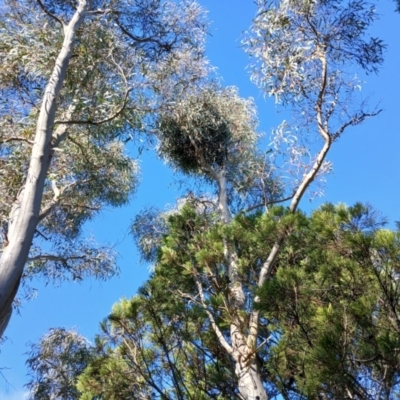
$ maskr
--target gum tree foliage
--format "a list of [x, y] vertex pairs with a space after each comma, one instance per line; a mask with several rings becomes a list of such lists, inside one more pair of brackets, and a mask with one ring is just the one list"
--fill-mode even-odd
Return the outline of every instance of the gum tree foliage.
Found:
[[70, 400], [79, 398], [79, 393], [76, 388], [77, 378], [84, 370], [87, 366], [92, 356], [92, 347], [85, 339], [75, 332], [60, 329], [51, 329], [41, 340], [39, 344], [31, 344], [27, 365], [29, 369], [31, 377], [31, 381], [26, 385], [30, 393], [29, 399], [36, 400], [43, 399], [51, 399]]
[[82, 239], [80, 235], [82, 224], [93, 217], [104, 205], [119, 206], [127, 202], [136, 185], [137, 165], [124, 151], [124, 144], [137, 133], [146, 130], [147, 116], [159, 110], [172, 96], [177, 97], [193, 81], [203, 77], [207, 68], [202, 56], [203, 35], [205, 27], [201, 8], [192, 1], [174, 2], [154, 0], [66, 1], [28, 0], [19, 1], [7, 0], [2, 3], [0, 26], [0, 147], [0, 215], [2, 231], [2, 252], [0, 262], [0, 333], [6, 328], [20, 281], [40, 274], [49, 280], [82, 279], [89, 275], [103, 279], [115, 274], [114, 256], [110, 250], [96, 245], [93, 241]]
[[[207, 326], [219, 348], [218, 359], [231, 360], [226, 366], [236, 383], [234, 395], [240, 398], [265, 400], [287, 392], [315, 398], [314, 393], [323, 398], [335, 398], [327, 375], [320, 375], [318, 383], [308, 389], [302, 381], [304, 373], [283, 374], [276, 365], [270, 366], [284, 329], [267, 313], [274, 304], [267, 295], [282, 266], [280, 262], [293, 238], [302, 235], [301, 217], [297, 210], [301, 199], [314, 180], [331, 168], [325, 159], [332, 146], [350, 126], [356, 125], [379, 112], [366, 110], [364, 102], [358, 102], [359, 80], [353, 76], [356, 66], [367, 72], [374, 72], [382, 61], [383, 46], [380, 40], [368, 38], [366, 30], [376, 17], [374, 7], [363, 1], [342, 2], [331, 0], [317, 1], [284, 0], [258, 3], [258, 12], [244, 41], [244, 47], [253, 58], [253, 80], [268, 94], [293, 111], [297, 126], [291, 126], [286, 122], [273, 132], [273, 162], [283, 161], [283, 169], [292, 176], [291, 185], [283, 189], [269, 161], [257, 148], [254, 106], [251, 102], [239, 98], [235, 89], [223, 89], [214, 85], [198, 90], [187, 91], [186, 97], [175, 102], [174, 107], [160, 114], [158, 121], [159, 154], [179, 171], [209, 186], [202, 192], [189, 194], [186, 200], [197, 217], [178, 226], [173, 223], [178, 214], [188, 212], [179, 207], [175, 216], [156, 215], [150, 210], [135, 221], [133, 231], [145, 257], [155, 264], [155, 276], [171, 273], [171, 278], [162, 286], [164, 291], [202, 310]], [[157, 393], [160, 398], [181, 398], [171, 373]], [[91, 385], [98, 385], [98, 393], [102, 393], [102, 381], [95, 372], [80, 390], [90, 392]], [[345, 389], [347, 398], [362, 398], [359, 389], [346, 383]], [[124, 361], [121, 368], [126, 368], [125, 354], [119, 355], [120, 344], [108, 355]], [[143, 349], [132, 347], [129, 354], [152, 353], [151, 344]], [[288, 207], [277, 208], [270, 205], [289, 199]], [[198, 216], [205, 223], [198, 225], [195, 221]], [[137, 363], [145, 362], [144, 371], [149, 364], [138, 358]], [[134, 315], [131, 323], [137, 323]], [[300, 354], [294, 361], [300, 362]]]
[[[382, 53], [384, 46], [379, 39], [367, 37], [367, 29], [377, 16], [374, 6], [366, 1], [352, 1], [344, 3], [340, 1], [267, 1], [259, 0], [258, 5], [258, 13], [248, 34], [243, 43], [246, 50], [252, 58], [252, 81], [256, 84], [269, 96], [273, 96], [278, 104], [290, 107], [294, 117], [295, 124], [285, 121], [275, 130], [272, 140], [275, 150], [274, 155], [284, 159], [284, 169], [293, 176], [293, 191], [297, 191], [295, 205], [304, 192], [305, 187], [317, 176], [316, 167], [320, 173], [329, 171], [331, 167], [325, 158], [333, 142], [337, 140], [349, 126], [356, 125], [375, 113], [367, 110], [365, 102], [361, 100], [357, 92], [361, 89], [361, 82], [356, 73], [358, 68], [368, 73], [375, 72], [383, 60]], [[312, 173], [304, 180], [303, 174]], [[321, 143], [320, 149], [313, 143]]]
[[247, 203], [265, 205], [274, 200], [280, 195], [281, 188], [278, 182], [274, 180], [271, 168], [263, 153], [257, 149], [259, 136], [256, 131], [258, 122], [255, 107], [252, 99], [243, 99], [238, 95], [238, 91], [235, 87], [222, 88], [217, 84], [212, 83], [207, 86], [177, 102], [171, 110], [160, 115], [158, 122], [158, 137], [159, 141], [158, 150], [159, 155], [180, 172], [187, 175], [203, 179], [206, 183], [222, 185], [227, 194], [232, 194], [223, 201], [229, 201], [231, 207], [238, 211]]

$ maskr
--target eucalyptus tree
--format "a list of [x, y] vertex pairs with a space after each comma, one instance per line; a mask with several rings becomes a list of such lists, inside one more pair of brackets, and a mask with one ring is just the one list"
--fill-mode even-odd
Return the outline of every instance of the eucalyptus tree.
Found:
[[[275, 131], [274, 142], [277, 148], [283, 148], [289, 162], [289, 167], [296, 177], [289, 207], [290, 213], [295, 213], [304, 194], [314, 180], [331, 168], [326, 158], [332, 146], [350, 126], [357, 125], [380, 112], [365, 110], [365, 102], [357, 102], [357, 92], [360, 87], [359, 79], [351, 74], [351, 70], [356, 65], [366, 72], [375, 72], [382, 61], [383, 43], [378, 39], [367, 36], [367, 29], [377, 16], [374, 6], [364, 1], [351, 1], [345, 4], [340, 1], [275, 1], [269, 2], [260, 0], [258, 4], [258, 12], [251, 29], [252, 34], [243, 42], [247, 51], [254, 59], [252, 79], [267, 93], [284, 105], [290, 105], [298, 125], [288, 129], [288, 124], [283, 124]], [[254, 385], [251, 375], [259, 343], [258, 336], [260, 317], [257, 308], [259, 297], [254, 295], [248, 324], [244, 333], [244, 346], [241, 352], [246, 358], [239, 375], [239, 387], [244, 398], [267, 398], [258, 384]], [[291, 224], [287, 225], [283, 222], [275, 241], [268, 251], [258, 275], [257, 287], [262, 288], [276, 270], [275, 263], [285, 241], [292, 231]], [[320, 148], [316, 149], [309, 143], [320, 143]]]
[[63, 329], [51, 329], [40, 341], [38, 344], [31, 344], [29, 355], [27, 362], [29, 369], [31, 380], [26, 386], [29, 390], [30, 395], [29, 399], [36, 400], [43, 399], [54, 399], [71, 400], [79, 398], [79, 393], [76, 387], [77, 379], [87, 366], [92, 358], [93, 349], [90, 343], [76, 332]]
[[[160, 120], [160, 137], [159, 153], [184, 173], [194, 175], [205, 180], [215, 187], [217, 198], [208, 200], [214, 207], [219, 216], [218, 222], [226, 226], [230, 225], [233, 217], [231, 210], [245, 211], [245, 207], [266, 207], [280, 198], [281, 186], [273, 180], [273, 174], [264, 154], [260, 154], [256, 146], [257, 141], [255, 111], [251, 100], [245, 100], [238, 97], [236, 90], [232, 88], [220, 90], [212, 87], [175, 105], [173, 112], [163, 114]], [[246, 294], [252, 288], [241, 277], [238, 250], [233, 242], [227, 238], [221, 237], [224, 259], [217, 262], [210, 275], [198, 271], [196, 260], [187, 259], [184, 263], [184, 268], [190, 268], [196, 283], [196, 294], [190, 294], [194, 299], [198, 297], [210, 320], [211, 325], [221, 345], [235, 362], [240, 386], [248, 385], [257, 387], [255, 395], [260, 396], [260, 388], [264, 392], [263, 383], [258, 372], [257, 361], [249, 359], [243, 332], [244, 324], [242, 313], [246, 308], [247, 301]], [[216, 274], [225, 275], [229, 283], [229, 290], [224, 294], [229, 296], [224, 299], [230, 310], [230, 327], [229, 340], [221, 331], [215, 320], [213, 312], [207, 306], [206, 288], [212, 286], [212, 277]], [[249, 360], [251, 369], [247, 368]], [[247, 372], [243, 376], [243, 369]]]
[[0, 264], [0, 334], [4, 332], [11, 314], [13, 302], [21, 279], [40, 273], [50, 279], [81, 279], [88, 275], [105, 278], [116, 272], [111, 252], [79, 238], [82, 224], [93, 216], [106, 204], [117, 206], [125, 204], [136, 185], [137, 165], [124, 153], [124, 144], [138, 132], [146, 130], [146, 116], [158, 109], [172, 95], [176, 98], [193, 81], [204, 75], [207, 69], [202, 57], [205, 24], [201, 8], [191, 0], [180, 3], [152, 0], [78, 1], [6, 0], [1, 4], [0, 33], [0, 83], [1, 96], [0, 119], [0, 185], [2, 192], [0, 215], [3, 234]]
[[[360, 81], [350, 73], [356, 65], [367, 72], [375, 72], [382, 61], [383, 44], [380, 40], [367, 37], [367, 29], [377, 16], [374, 7], [363, 1], [351, 1], [345, 4], [339, 1], [258, 1], [258, 12], [243, 46], [254, 59], [252, 79], [268, 94], [275, 97], [276, 101], [292, 109], [297, 126], [290, 126], [286, 121], [273, 133], [274, 162], [283, 160], [286, 171], [294, 178], [286, 190], [290, 199], [288, 215], [274, 216], [277, 220], [275, 231], [265, 238], [265, 255], [257, 261], [255, 271], [250, 280], [245, 279], [246, 261], [239, 258], [243, 247], [238, 247], [228, 234], [222, 236], [224, 260], [214, 264], [215, 269], [222, 268], [229, 281], [229, 288], [224, 301], [228, 308], [230, 317], [230, 327], [228, 336], [222, 332], [214, 316], [215, 311], [209, 308], [205, 287], [210, 284], [201, 282], [208, 273], [200, 273], [196, 266], [196, 257], [183, 265], [191, 266], [198, 291], [192, 299], [199, 299], [209, 318], [221, 346], [234, 360], [240, 396], [244, 399], [268, 399], [257, 354], [267, 339], [260, 339], [261, 320], [258, 308], [259, 300], [256, 289], [264, 286], [276, 271], [276, 261], [285, 242], [295, 228], [291, 219], [306, 191], [314, 180], [332, 168], [325, 158], [333, 145], [350, 126], [357, 125], [380, 111], [366, 111], [364, 102], [357, 103]], [[174, 112], [164, 114], [160, 121], [160, 153], [181, 171], [205, 179], [215, 187], [217, 196], [216, 205], [219, 215], [219, 223], [229, 228], [236, 213], [264, 207], [267, 215], [270, 203], [279, 200], [279, 191], [272, 190], [265, 178], [272, 177], [268, 162], [254, 162], [254, 122], [250, 119], [251, 109], [237, 106], [238, 102], [231, 96], [230, 102], [222, 92], [219, 96], [231, 113], [225, 116], [223, 105], [215, 106], [202, 95], [177, 103]], [[250, 193], [261, 186], [254, 198], [249, 196], [245, 208], [234, 209], [241, 192]], [[252, 179], [246, 180], [248, 170]], [[269, 167], [260, 170], [259, 165]]]

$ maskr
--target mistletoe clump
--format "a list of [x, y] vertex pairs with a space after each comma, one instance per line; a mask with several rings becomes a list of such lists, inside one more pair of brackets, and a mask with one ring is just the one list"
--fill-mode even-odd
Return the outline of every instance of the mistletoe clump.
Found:
[[224, 168], [240, 146], [246, 146], [246, 142], [252, 144], [256, 141], [255, 129], [256, 123], [252, 101], [241, 99], [238, 95], [236, 88], [220, 88], [210, 87], [199, 93], [189, 96], [179, 103], [174, 105], [173, 111], [165, 113], [159, 118], [159, 153], [177, 168], [188, 174], [193, 173], [205, 172], [210, 168], [215, 169]]

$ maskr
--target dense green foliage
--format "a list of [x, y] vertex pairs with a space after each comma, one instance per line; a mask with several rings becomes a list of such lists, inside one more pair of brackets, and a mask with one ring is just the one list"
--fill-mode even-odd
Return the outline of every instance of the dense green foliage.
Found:
[[[155, 264], [150, 278], [134, 298], [121, 300], [106, 319], [86, 361], [86, 369], [72, 385], [81, 399], [221, 399], [266, 400], [282, 397], [286, 399], [387, 399], [400, 395], [398, 385], [398, 278], [400, 233], [383, 229], [383, 223], [369, 207], [358, 204], [353, 207], [325, 205], [308, 216], [298, 211], [300, 202], [312, 183], [331, 168], [326, 158], [333, 145], [349, 127], [360, 123], [379, 112], [366, 110], [365, 103], [356, 101], [359, 79], [347, 73], [357, 64], [367, 72], [376, 71], [382, 60], [383, 42], [366, 36], [366, 30], [376, 17], [374, 7], [362, 0], [345, 3], [335, 0], [310, 2], [285, 0], [268, 2], [259, 0], [257, 16], [243, 45], [254, 59], [252, 78], [264, 91], [295, 111], [295, 125], [291, 128], [285, 120], [273, 134], [271, 152], [259, 151], [256, 114], [252, 100], [241, 99], [236, 88], [223, 88], [214, 82], [204, 81], [185, 90], [156, 114], [157, 153], [179, 172], [190, 176], [198, 186], [179, 201], [176, 209], [161, 213], [149, 208], [135, 219], [131, 231], [144, 259]], [[282, 160], [289, 182], [284, 188], [273, 164]], [[36, 353], [36, 359], [46, 359], [46, 354]], [[289, 200], [289, 206], [273, 206]]]
[[[237, 217], [228, 230], [239, 249], [242, 281], [247, 283], [245, 291], [250, 291], [264, 247], [276, 229], [277, 218], [285, 220], [292, 231], [280, 255], [274, 275], [259, 291], [262, 326], [259, 337], [258, 358], [264, 382], [272, 397], [279, 392], [284, 398], [375, 399], [396, 398], [399, 394], [399, 323], [400, 285], [398, 281], [400, 270], [400, 233], [382, 228], [382, 221], [369, 207], [358, 204], [351, 208], [327, 204], [308, 217], [301, 213], [287, 215], [285, 208], [276, 208], [267, 216], [258, 214]], [[153, 276], [133, 299], [120, 301], [103, 325], [95, 358], [80, 378], [79, 387], [88, 399], [95, 395], [104, 398], [127, 398], [138, 399], [151, 394], [152, 398], [173, 399], [232, 398], [236, 397], [234, 366], [218, 341], [198, 297], [196, 282], [200, 281], [206, 301], [222, 333], [228, 338], [232, 315], [228, 306], [230, 293], [227, 278], [220, 266], [223, 259], [222, 227], [213, 222], [212, 214], [200, 214], [189, 205], [168, 218], [168, 232], [163, 238]], [[245, 312], [240, 316], [245, 320], [250, 313]]]
[[270, 322], [269, 328], [274, 339], [274, 344], [269, 355], [268, 368], [285, 398], [319, 398], [323, 393], [326, 398], [393, 399], [400, 395], [399, 366], [400, 361], [399, 338], [400, 285], [398, 281], [400, 269], [400, 232], [381, 228], [383, 222], [368, 207], [358, 204], [350, 208], [328, 204], [313, 213], [309, 219], [300, 216], [298, 228], [291, 236], [280, 258], [275, 275], [260, 291], [262, 313]]

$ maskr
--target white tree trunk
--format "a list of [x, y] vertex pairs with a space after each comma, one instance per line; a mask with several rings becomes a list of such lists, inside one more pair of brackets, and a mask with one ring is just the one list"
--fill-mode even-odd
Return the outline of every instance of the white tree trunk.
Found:
[[263, 385], [255, 360], [249, 365], [245, 369], [241, 369], [240, 365], [236, 363], [236, 369], [235, 371], [238, 377], [238, 387], [240, 396], [245, 400], [268, 400], [268, 397]]
[[239, 327], [240, 323], [233, 323], [231, 326], [231, 338], [234, 358], [236, 363], [235, 368], [235, 372], [238, 378], [238, 386], [240, 397], [244, 400], [268, 400], [267, 394], [264, 388], [254, 348], [249, 347], [245, 337], [241, 332]]
[[64, 39], [62, 48], [58, 56], [51, 76], [45, 90], [38, 119], [36, 133], [31, 155], [27, 178], [19, 196], [14, 205], [9, 218], [8, 244], [4, 249], [0, 261], [0, 338], [6, 328], [12, 311], [12, 303], [17, 292], [24, 266], [27, 260], [35, 231], [38, 223], [45, 181], [52, 157], [52, 148], [51, 143], [55, 118], [57, 97], [63, 85], [72, 52], [77, 30], [83, 21], [88, 7], [87, 0], [80, 0], [78, 8], [70, 22], [64, 29]]
[[[240, 279], [238, 269], [237, 255], [233, 245], [224, 241], [224, 253], [226, 262], [228, 266], [228, 274], [230, 282], [230, 305], [233, 311], [236, 315], [233, 320], [230, 327], [232, 354], [235, 361], [235, 372], [238, 378], [238, 388], [240, 396], [243, 400], [268, 400], [267, 394], [264, 388], [257, 362], [255, 348], [255, 343], [249, 345], [242, 329], [243, 325], [238, 312], [245, 310], [245, 296]], [[218, 203], [221, 218], [224, 224], [229, 224], [232, 218], [228, 205], [228, 199], [226, 183], [225, 171], [221, 170], [217, 175], [219, 192]]]

